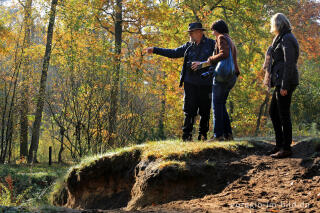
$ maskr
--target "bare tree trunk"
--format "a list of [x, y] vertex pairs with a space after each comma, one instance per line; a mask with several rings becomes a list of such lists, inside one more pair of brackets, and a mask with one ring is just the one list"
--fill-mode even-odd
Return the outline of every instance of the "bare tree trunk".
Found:
[[91, 127], [91, 118], [92, 120], [91, 115], [92, 117], [91, 113], [92, 114], [91, 110], [92, 108], [92, 104], [90, 108], [89, 106], [88, 113], [88, 118], [86, 131], [87, 143], [87, 153], [90, 152], [92, 152], [91, 141], [92, 136], [91, 135], [90, 131]]
[[65, 129], [62, 127], [60, 127], [60, 131], [61, 141], [60, 140], [61, 144], [60, 149], [58, 155], [58, 161], [59, 165], [61, 163], [63, 163], [62, 158], [62, 153], [64, 149], [63, 142], [64, 144], [64, 135]]
[[160, 111], [159, 124], [158, 129], [159, 127], [158, 134], [159, 138], [162, 140], [166, 139], [165, 138], [164, 127], [165, 111], [166, 101], [164, 98], [162, 101], [161, 99], [161, 107]]
[[261, 104], [258, 116], [256, 127], [255, 132], [255, 136], [257, 136], [259, 132], [261, 120], [261, 118], [264, 113], [265, 106], [267, 109], [267, 105], [269, 101], [269, 94], [267, 94], [263, 103]]
[[[159, 120], [158, 135], [161, 140], [165, 139], [164, 126], [165, 115], [166, 99], [166, 85], [163, 85], [162, 90], [161, 99], [161, 106]], [[163, 73], [163, 79], [167, 78], [166, 77], [166, 73], [164, 71]]]
[[113, 77], [111, 89], [110, 100], [109, 124], [109, 138], [108, 142], [109, 146], [114, 146], [116, 130], [117, 119], [118, 97], [119, 90], [120, 70], [120, 64], [121, 60], [120, 56], [121, 52], [122, 36], [122, 0], [116, 0], [115, 17], [115, 55], [114, 60], [115, 64], [114, 71], [112, 77]]
[[9, 141], [9, 146], [8, 161], [9, 165], [11, 162], [12, 153], [13, 147], [12, 141], [13, 139], [12, 140], [13, 131], [12, 129], [11, 136], [11, 137]]
[[[22, 77], [22, 90], [21, 94], [20, 113], [20, 158], [23, 156], [28, 156], [28, 128], [29, 130], [28, 122], [28, 118], [27, 116], [29, 112], [29, 90], [30, 68], [30, 57], [24, 55], [22, 64], [23, 68]], [[24, 8], [25, 12], [24, 23], [24, 47], [22, 48], [29, 48], [31, 44], [31, 39], [32, 19], [31, 15], [32, 11], [32, 0], [27, 0], [25, 5]]]
[[98, 114], [97, 115], [96, 123], [97, 129], [97, 131], [95, 139], [95, 154], [97, 154], [101, 151], [102, 139], [102, 129], [103, 129], [101, 121]]
[[4, 155], [5, 153], [3, 160], [3, 162], [5, 162], [5, 158], [8, 152], [8, 163], [10, 162], [11, 154], [12, 139], [13, 131], [13, 119], [11, 115], [8, 119], [9, 119], [8, 124], [6, 138], [6, 145]]
[[5, 97], [3, 109], [2, 115], [1, 128], [1, 141], [0, 158], [0, 163], [4, 163], [4, 161], [2, 161], [2, 156], [4, 152], [5, 135], [5, 130], [7, 125], [6, 124], [6, 115], [8, 104], [9, 104], [8, 101], [10, 90], [10, 88], [7, 94], [6, 82], [5, 84], [4, 90], [5, 92]]
[[[268, 116], [269, 114], [269, 99], [268, 102], [267, 102], [265, 107], [264, 116]], [[269, 98], [270, 98], [270, 97], [269, 96]]]
[[76, 124], [75, 134], [76, 136], [76, 145], [78, 145], [77, 149], [79, 150], [78, 152], [79, 154], [80, 159], [82, 156], [82, 152], [81, 137], [81, 129], [82, 125], [80, 121], [79, 120]]
[[[6, 158], [9, 143], [12, 138], [13, 131], [12, 127], [14, 126], [12, 124], [13, 122], [14, 104], [16, 93], [18, 73], [20, 73], [17, 71], [16, 73], [15, 80], [13, 84], [13, 90], [10, 105], [8, 111], [8, 113], [6, 125], [6, 132], [5, 136], [2, 132], [1, 151], [0, 158], [0, 162], [5, 162], [5, 156]], [[11, 89], [10, 88], [8, 92], [9, 94]], [[11, 88], [11, 86], [9, 87]], [[4, 132], [4, 129], [3, 130]]]
[[41, 76], [39, 93], [37, 99], [37, 105], [35, 117], [35, 120], [33, 124], [32, 132], [32, 136], [31, 143], [29, 151], [28, 160], [29, 163], [36, 162], [37, 160], [36, 156], [39, 143], [40, 129], [44, 104], [46, 85], [48, 68], [51, 54], [52, 45], [53, 31], [55, 19], [56, 9], [57, 3], [58, 5], [58, 0], [52, 0], [51, 5], [50, 17], [49, 22], [47, 36], [47, 41], [45, 54], [43, 64], [42, 74]]

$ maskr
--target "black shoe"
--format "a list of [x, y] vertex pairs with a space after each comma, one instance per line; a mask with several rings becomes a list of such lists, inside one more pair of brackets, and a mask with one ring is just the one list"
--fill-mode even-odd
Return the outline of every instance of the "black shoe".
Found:
[[192, 135], [190, 134], [183, 134], [182, 136], [182, 140], [185, 142], [190, 141], [192, 141]]
[[278, 159], [282, 158], [286, 158], [291, 156], [292, 155], [292, 151], [290, 150], [280, 150], [280, 151], [274, 154], [270, 155], [272, 158], [278, 158]]
[[206, 141], [207, 139], [207, 134], [199, 134], [198, 139], [198, 141]]
[[266, 153], [267, 155], [271, 155], [276, 153], [280, 151], [280, 148], [276, 146], [277, 147], [275, 147], [271, 150]]

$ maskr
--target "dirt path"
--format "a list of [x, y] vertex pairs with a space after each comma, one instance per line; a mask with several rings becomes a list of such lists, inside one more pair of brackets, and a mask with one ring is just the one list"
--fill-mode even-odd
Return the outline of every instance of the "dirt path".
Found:
[[302, 142], [295, 145], [293, 149], [294, 154], [291, 158], [283, 159], [272, 159], [271, 157], [259, 154], [247, 156], [239, 161], [253, 166], [246, 174], [229, 185], [220, 193], [211, 195], [206, 195], [205, 197], [186, 201], [175, 201], [165, 204], [151, 206], [143, 209], [142, 212], [236, 212], [320, 212], [320, 159], [319, 152], [315, 153], [310, 151], [312, 149], [311, 144]]
[[[207, 182], [202, 185], [197, 196], [187, 200], [179, 200], [159, 205], [155, 204], [134, 212], [138, 213], [145, 212], [164, 212], [168, 213], [183, 212], [211, 212], [215, 213], [232, 212], [294, 212], [320, 213], [320, 143], [319, 139], [311, 139], [309, 138], [293, 144], [293, 156], [285, 159], [274, 159], [264, 154], [272, 147], [269, 140], [253, 141], [261, 145], [249, 152], [245, 152], [234, 157], [225, 159], [219, 158], [215, 167], [225, 170], [227, 168], [229, 172], [220, 172], [220, 177], [218, 182]], [[115, 209], [113, 210], [91, 210], [79, 211], [71, 210], [68, 212], [109, 213], [127, 212], [122, 209]], [[215, 191], [211, 190], [212, 188], [220, 189]], [[218, 185], [222, 181], [222, 188]], [[212, 177], [218, 176], [212, 173]], [[64, 208], [61, 212], [66, 212]]]

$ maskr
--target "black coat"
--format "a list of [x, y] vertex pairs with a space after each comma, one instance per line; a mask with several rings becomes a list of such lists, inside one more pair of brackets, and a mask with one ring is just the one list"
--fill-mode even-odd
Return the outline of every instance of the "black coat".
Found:
[[299, 55], [299, 45], [294, 35], [289, 31], [278, 36], [275, 39], [272, 46], [272, 56], [273, 62], [272, 66], [271, 81], [272, 86], [280, 87], [282, 89], [288, 90], [296, 87], [299, 83], [299, 76], [297, 67], [297, 63]]
[[212, 77], [205, 79], [203, 79], [199, 76], [203, 73], [208, 71], [208, 68], [205, 68], [198, 71], [191, 71], [191, 62], [196, 61], [206, 61], [213, 53], [215, 45], [215, 41], [204, 36], [203, 37], [199, 45], [197, 45], [194, 43], [188, 42], [181, 46], [175, 49], [169, 49], [154, 47], [153, 53], [171, 58], [179, 58], [184, 57], [184, 61], [180, 76], [180, 82], [179, 86], [181, 87], [185, 81], [186, 82], [195, 85], [212, 85], [212, 81], [213, 81]]

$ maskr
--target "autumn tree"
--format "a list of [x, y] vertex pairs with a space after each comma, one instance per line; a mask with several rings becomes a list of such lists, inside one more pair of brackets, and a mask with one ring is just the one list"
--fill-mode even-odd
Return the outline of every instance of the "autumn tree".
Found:
[[38, 147], [40, 134], [40, 127], [41, 123], [42, 115], [45, 99], [46, 84], [47, 80], [47, 75], [50, 59], [52, 46], [53, 32], [54, 25], [55, 21], [56, 7], [58, 3], [58, 0], [52, 0], [51, 5], [50, 15], [48, 28], [47, 35], [47, 40], [45, 53], [43, 63], [42, 73], [40, 83], [39, 93], [37, 99], [37, 104], [35, 116], [35, 120], [33, 124], [32, 133], [32, 137], [29, 151], [28, 160], [29, 163], [37, 161], [37, 157], [36, 159]]
[[[24, 156], [28, 156], [28, 134], [29, 128], [28, 124], [29, 102], [29, 88], [30, 80], [29, 82], [30, 76], [31, 66], [31, 59], [28, 54], [24, 54], [22, 61], [22, 89], [21, 93], [20, 114], [20, 157]], [[31, 45], [31, 40], [32, 18], [32, 0], [27, 0], [23, 3], [22, 1], [21, 3], [24, 9], [24, 27], [23, 25], [24, 30], [23, 49], [28, 49]]]

